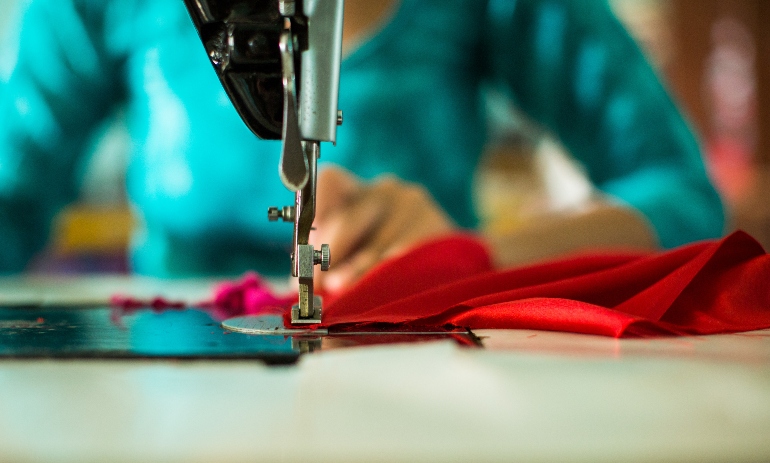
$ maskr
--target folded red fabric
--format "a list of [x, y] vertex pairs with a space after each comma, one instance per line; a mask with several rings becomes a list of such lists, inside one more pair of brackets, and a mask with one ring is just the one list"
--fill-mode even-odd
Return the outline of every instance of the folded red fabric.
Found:
[[744, 331], [770, 327], [770, 258], [755, 240], [743, 232], [737, 232], [722, 240], [697, 243], [666, 252], [653, 254], [628, 253], [588, 254], [526, 267], [499, 271], [492, 270], [488, 252], [480, 242], [470, 236], [453, 236], [428, 243], [400, 257], [383, 263], [352, 288], [337, 297], [328, 297], [324, 317], [325, 326], [355, 326], [386, 323], [420, 327], [450, 325], [481, 329], [535, 329], [574, 332], [620, 337], [671, 334], [707, 334]]

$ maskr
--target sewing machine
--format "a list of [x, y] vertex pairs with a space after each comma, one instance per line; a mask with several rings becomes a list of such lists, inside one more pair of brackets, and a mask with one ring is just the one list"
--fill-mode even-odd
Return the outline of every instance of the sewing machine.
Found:
[[[283, 316], [269, 315], [233, 317], [221, 323], [223, 330], [213, 328], [220, 323], [209, 311], [188, 307], [177, 310], [117, 310], [106, 303], [110, 296], [86, 298], [80, 290], [76, 299], [42, 296], [39, 285], [19, 298], [6, 289], [25, 285], [13, 280], [0, 290], [0, 358], [166, 358], [259, 359], [268, 363], [292, 363], [303, 353], [338, 347], [451, 339], [462, 346], [481, 346], [479, 338], [463, 328], [413, 331], [398, 328], [363, 331], [312, 326], [321, 322], [322, 306], [320, 297], [314, 295], [314, 266], [329, 269], [330, 257], [328, 244], [316, 250], [308, 241], [315, 215], [316, 168], [322, 142], [336, 142], [336, 127], [342, 123], [342, 113], [337, 109], [344, 0], [184, 0], [211, 62], [236, 110], [253, 133], [264, 139], [283, 140], [278, 172], [283, 184], [295, 194], [295, 205], [269, 208], [268, 219], [293, 222], [292, 274], [299, 279], [299, 302], [292, 307], [290, 326], [284, 326]], [[103, 282], [85, 281], [86, 288], [110, 288]], [[129, 289], [108, 289], [106, 294], [135, 293]], [[65, 282], [66, 293], [72, 294], [74, 282]]]
[[330, 250], [326, 243], [316, 250], [308, 241], [315, 215], [316, 185], [316, 168], [322, 142], [336, 142], [336, 127], [342, 123], [342, 112], [338, 110], [339, 74], [342, 44], [343, 0], [184, 0], [211, 62], [227, 94], [246, 125], [260, 138], [283, 141], [278, 173], [285, 187], [296, 194], [294, 206], [271, 207], [268, 212], [268, 220], [293, 222], [292, 275], [299, 279], [299, 301], [292, 309], [292, 324], [316, 324], [321, 322], [322, 304], [320, 297], [314, 295], [314, 266], [319, 265], [324, 272], [330, 266]]

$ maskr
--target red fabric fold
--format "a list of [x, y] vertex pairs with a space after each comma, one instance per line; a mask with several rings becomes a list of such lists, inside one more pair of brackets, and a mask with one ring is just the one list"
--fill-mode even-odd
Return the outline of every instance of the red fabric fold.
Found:
[[473, 329], [518, 328], [564, 331], [620, 337], [668, 334], [708, 334], [770, 328], [770, 258], [755, 240], [743, 232], [737, 232], [722, 240], [698, 243], [657, 254], [624, 253], [583, 255], [511, 270], [492, 271], [487, 250], [477, 241], [467, 236], [451, 237], [429, 243], [401, 257], [382, 264], [357, 285], [338, 297], [329, 299], [324, 315], [324, 326], [385, 323], [418, 326], [454, 325]]

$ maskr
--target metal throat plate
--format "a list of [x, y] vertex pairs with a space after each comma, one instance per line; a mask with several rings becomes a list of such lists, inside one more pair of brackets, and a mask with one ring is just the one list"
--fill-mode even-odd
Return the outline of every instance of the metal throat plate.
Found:
[[222, 324], [222, 328], [235, 332], [256, 335], [308, 335], [319, 336], [328, 335], [328, 330], [325, 328], [313, 328], [311, 324], [306, 328], [285, 327], [282, 315], [263, 315], [259, 316], [244, 316], [236, 317], [225, 320]]
[[285, 326], [283, 315], [248, 315], [227, 319], [221, 324], [224, 329], [239, 333], [254, 335], [275, 335], [312, 337], [329, 336], [415, 336], [423, 337], [428, 336], [446, 336], [469, 335], [469, 331], [458, 328], [453, 330], [440, 329], [432, 330], [423, 329], [414, 331], [404, 330], [372, 330], [368, 331], [362, 330], [336, 330], [332, 332], [326, 327], [317, 327], [313, 325], [301, 326]]

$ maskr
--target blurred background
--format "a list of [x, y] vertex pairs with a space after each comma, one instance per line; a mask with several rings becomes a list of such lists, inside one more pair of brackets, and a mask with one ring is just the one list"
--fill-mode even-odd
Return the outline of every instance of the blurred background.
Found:
[[[701, 138], [710, 175], [722, 196], [730, 217], [727, 231], [745, 229], [770, 249], [770, 31], [767, 26], [770, 10], [770, 0], [612, 0], [613, 7], [657, 68]], [[591, 186], [555, 140], [518, 118], [516, 112], [499, 96], [493, 94], [488, 97], [494, 140], [477, 175], [476, 199], [482, 226], [493, 232], [504, 232], [544, 212], [573, 206], [591, 195]], [[117, 113], [94, 137], [89, 167], [79, 200], [67, 208], [57, 219], [48, 248], [30, 267], [32, 272], [127, 272], [125, 251], [133, 221], [125, 196], [123, 178], [129, 139], [123, 127], [121, 114]], [[15, 45], [11, 40], [16, 14], [25, 0], [0, 0], [0, 50], [5, 55], [15, 53]], [[0, 80], [9, 72], [0, 65]]]
[[[710, 176], [720, 193], [729, 215], [726, 233], [739, 229], [746, 230], [770, 249], [770, 27], [770, 0], [610, 0], [614, 9], [654, 65], [700, 138]], [[497, 128], [497, 143], [490, 146], [486, 164], [479, 173], [477, 202], [484, 225], [493, 231], [504, 232], [544, 211], [570, 207], [589, 196], [591, 187], [555, 141], [524, 125]], [[490, 105], [493, 113], [509, 111], [493, 101]]]

